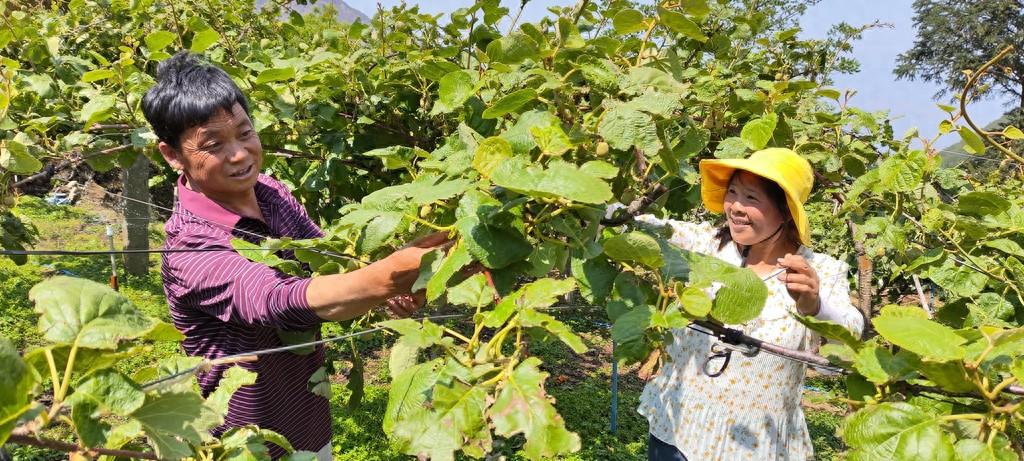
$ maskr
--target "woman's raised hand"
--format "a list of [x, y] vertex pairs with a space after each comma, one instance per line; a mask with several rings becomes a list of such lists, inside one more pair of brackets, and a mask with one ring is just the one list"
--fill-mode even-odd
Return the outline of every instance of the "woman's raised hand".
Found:
[[786, 271], [779, 275], [778, 279], [784, 282], [789, 293], [796, 303], [797, 311], [802, 315], [816, 315], [820, 310], [819, 279], [817, 274], [804, 257], [796, 254], [787, 254], [783, 257], [778, 259], [777, 264]]

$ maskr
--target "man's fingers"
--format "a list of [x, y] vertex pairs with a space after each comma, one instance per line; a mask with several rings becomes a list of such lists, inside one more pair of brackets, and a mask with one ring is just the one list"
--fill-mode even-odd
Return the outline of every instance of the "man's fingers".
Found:
[[435, 232], [415, 239], [407, 246], [423, 248], [431, 248], [440, 246], [444, 248], [450, 247], [454, 242], [449, 239], [447, 232]]

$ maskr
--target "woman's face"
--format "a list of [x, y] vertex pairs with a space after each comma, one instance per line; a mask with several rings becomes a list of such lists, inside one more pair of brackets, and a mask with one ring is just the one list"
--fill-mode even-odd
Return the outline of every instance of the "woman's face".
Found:
[[235, 103], [230, 112], [221, 110], [201, 125], [187, 129], [181, 136], [179, 150], [161, 147], [161, 151], [171, 166], [182, 170], [190, 182], [191, 187], [210, 196], [223, 198], [246, 193], [252, 190], [256, 183], [262, 167], [262, 146], [250, 119], [240, 104]]
[[742, 170], [737, 170], [730, 181], [724, 201], [724, 211], [732, 238], [738, 244], [747, 246], [759, 243], [773, 236], [785, 222], [788, 218], [779, 208], [766, 189], [767, 181], [759, 176]]

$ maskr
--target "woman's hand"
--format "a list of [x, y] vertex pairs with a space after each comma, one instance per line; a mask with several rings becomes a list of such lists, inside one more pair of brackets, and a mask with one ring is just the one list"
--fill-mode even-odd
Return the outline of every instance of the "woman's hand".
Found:
[[820, 311], [819, 280], [817, 273], [808, 263], [805, 258], [799, 255], [788, 254], [778, 260], [778, 265], [787, 271], [778, 276], [779, 280], [785, 282], [787, 290], [796, 303], [797, 312], [802, 315], [809, 316], [816, 315]]
[[387, 308], [396, 316], [400, 318], [405, 318], [410, 316], [425, 303], [425, 296], [421, 293], [410, 295], [401, 295], [390, 298], [386, 301]]

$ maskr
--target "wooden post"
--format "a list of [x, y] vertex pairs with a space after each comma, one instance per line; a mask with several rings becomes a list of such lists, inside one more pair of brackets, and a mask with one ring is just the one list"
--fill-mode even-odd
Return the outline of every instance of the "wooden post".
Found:
[[[123, 193], [127, 198], [136, 200], [125, 200], [124, 209], [124, 218], [127, 240], [126, 249], [137, 249], [148, 250], [148, 226], [150, 219], [150, 208], [146, 203], [150, 202], [149, 184], [149, 160], [145, 155], [139, 154], [133, 164], [122, 172]], [[127, 273], [133, 275], [147, 275], [149, 267], [149, 255], [145, 253], [124, 254], [124, 266]]]

